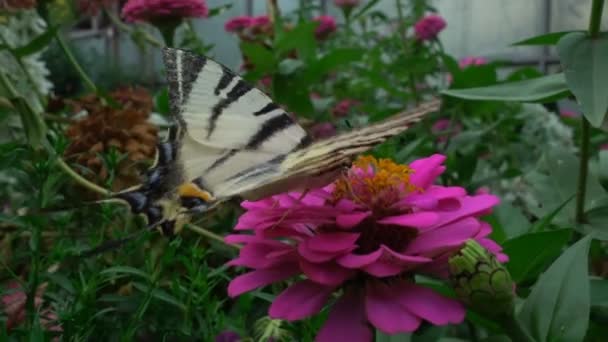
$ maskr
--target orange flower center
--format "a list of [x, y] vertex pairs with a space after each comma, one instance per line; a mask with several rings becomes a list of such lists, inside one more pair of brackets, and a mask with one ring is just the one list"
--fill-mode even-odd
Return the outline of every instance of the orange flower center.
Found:
[[360, 156], [354, 161], [353, 166], [346, 177], [342, 177], [335, 182], [335, 188], [333, 195], [335, 201], [345, 198], [373, 209], [387, 209], [406, 194], [417, 191], [417, 187], [410, 183], [410, 177], [414, 170], [406, 165], [398, 164], [389, 159], [377, 159], [372, 156]]

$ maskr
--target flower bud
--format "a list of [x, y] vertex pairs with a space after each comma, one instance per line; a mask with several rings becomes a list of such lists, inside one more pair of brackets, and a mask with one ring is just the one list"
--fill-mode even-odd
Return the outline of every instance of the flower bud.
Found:
[[449, 259], [449, 267], [450, 279], [459, 298], [474, 310], [480, 313], [492, 316], [507, 315], [512, 313], [514, 302], [514, 284], [509, 273], [496, 257], [485, 249], [474, 240], [468, 240], [460, 251]]

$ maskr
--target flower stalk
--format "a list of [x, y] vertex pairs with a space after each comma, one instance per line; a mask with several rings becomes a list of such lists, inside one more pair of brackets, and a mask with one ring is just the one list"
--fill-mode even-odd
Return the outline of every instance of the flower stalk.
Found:
[[[577, 187], [576, 202], [576, 222], [580, 224], [585, 223], [585, 218], [584, 216], [585, 208], [586, 188], [588, 169], [590, 134], [590, 124], [583, 116], [581, 119], [581, 134], [579, 172]], [[603, 6], [604, 8], [604, 0], [593, 0], [590, 17], [588, 32], [591, 38], [595, 38], [599, 35]]]

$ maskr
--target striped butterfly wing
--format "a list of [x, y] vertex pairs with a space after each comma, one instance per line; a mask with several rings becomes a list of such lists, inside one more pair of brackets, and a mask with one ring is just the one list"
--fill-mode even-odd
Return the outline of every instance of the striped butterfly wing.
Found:
[[171, 112], [177, 117], [181, 144], [180, 149], [180, 160], [183, 166], [184, 178], [188, 180], [198, 179], [213, 193], [227, 182], [253, 166], [271, 165], [290, 153], [307, 146], [311, 143], [311, 138], [289, 115], [260, 90], [252, 86], [226, 67], [208, 58], [178, 49], [166, 48], [162, 51], [167, 73]]
[[441, 103], [438, 98], [424, 103], [415, 108], [391, 117], [385, 120], [326, 140], [320, 141], [309, 146], [293, 152], [281, 159], [264, 165], [254, 165], [229, 180], [216, 189], [216, 197], [230, 197], [238, 194], [247, 199], [257, 199], [292, 189], [303, 189], [323, 186], [334, 180], [344, 168], [349, 165], [354, 156], [368, 150], [390, 138], [406, 130], [429, 113], [439, 110]]

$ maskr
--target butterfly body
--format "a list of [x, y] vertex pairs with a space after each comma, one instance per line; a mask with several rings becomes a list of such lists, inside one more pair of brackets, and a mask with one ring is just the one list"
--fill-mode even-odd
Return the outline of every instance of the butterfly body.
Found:
[[171, 132], [170, 139], [158, 145], [156, 160], [144, 184], [117, 194], [115, 198], [128, 203], [134, 213], [146, 215], [149, 226], [158, 226], [164, 234], [171, 234], [193, 213], [206, 211], [227, 200], [237, 197], [254, 200], [290, 190], [316, 188], [330, 183], [348, 166], [356, 155], [402, 132], [430, 112], [437, 110], [440, 104], [438, 100], [428, 102], [413, 110], [397, 115], [378, 123], [321, 141], [313, 142], [309, 135], [284, 110], [261, 91], [251, 86], [227, 68], [210, 59], [177, 49], [164, 48], [163, 56], [167, 71], [170, 110], [177, 124]]

